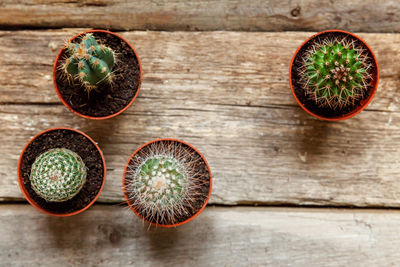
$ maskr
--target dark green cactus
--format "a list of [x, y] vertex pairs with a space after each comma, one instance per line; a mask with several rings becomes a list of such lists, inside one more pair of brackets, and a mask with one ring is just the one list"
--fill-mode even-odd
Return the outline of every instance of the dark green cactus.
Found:
[[115, 52], [111, 49], [103, 45], [99, 44], [90, 32], [82, 37], [80, 44], [70, 42], [66, 45], [66, 49], [68, 57], [63, 65], [63, 69], [68, 76], [81, 82], [85, 87], [88, 92], [96, 88], [98, 84], [105, 82], [112, 83], [112, 72], [115, 62]]
[[370, 77], [368, 71], [371, 67], [368, 63], [368, 58], [362, 49], [358, 48], [353, 42], [349, 42], [344, 39], [342, 40], [332, 40], [323, 42], [323, 43], [314, 45], [306, 54], [306, 58], [303, 59], [304, 65], [302, 71], [302, 80], [307, 94], [320, 106], [328, 106], [334, 109], [339, 109], [349, 105], [353, 105], [355, 100], [362, 98], [368, 87], [368, 81]]
[[55, 148], [47, 151], [38, 156], [32, 166], [30, 176], [30, 180], [32, 188], [36, 193], [47, 201], [60, 202], [70, 199], [76, 195], [81, 189], [86, 181], [87, 174], [85, 164], [79, 155], [72, 151], [64, 148]]

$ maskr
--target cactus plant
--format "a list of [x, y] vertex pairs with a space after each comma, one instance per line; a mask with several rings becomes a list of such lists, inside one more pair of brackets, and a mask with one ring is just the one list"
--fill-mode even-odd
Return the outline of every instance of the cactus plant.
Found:
[[131, 162], [125, 183], [125, 190], [128, 194], [129, 203], [142, 217], [151, 222], [162, 225], [172, 225], [179, 222], [181, 218], [193, 215], [192, 213], [197, 201], [204, 201], [207, 197], [207, 193], [203, 190], [206, 183], [204, 177], [204, 173], [198, 170], [199, 158], [195, 152], [186, 147], [179, 145], [168, 145], [164, 142], [151, 143], [151, 148], [147, 151], [145, 155], [137, 155], [132, 158]]
[[54, 148], [56, 149], [51, 149], [43, 153], [36, 158], [31, 169], [30, 180], [32, 188], [36, 193], [47, 201], [56, 202], [62, 202], [70, 199], [76, 195], [81, 189], [85, 183], [87, 174], [86, 171], [86, 167], [83, 161], [79, 155], [72, 151], [64, 148]]
[[340, 38], [326, 38], [318, 39], [306, 52], [302, 60], [302, 65], [299, 72], [301, 75], [301, 83], [307, 95], [314, 100], [317, 105], [321, 107], [327, 106], [333, 109], [340, 109], [350, 105], [354, 105], [355, 101], [362, 98], [367, 90], [371, 76], [369, 72], [371, 68], [367, 51], [363, 48], [358, 46], [354, 40], [350, 41], [346, 37]]
[[167, 207], [172, 203], [173, 205], [180, 202], [184, 196], [187, 190], [187, 177], [184, 176], [184, 168], [176, 159], [167, 157], [162, 155], [156, 155], [150, 158], [149, 158], [138, 168], [136, 176], [137, 177], [136, 184], [136, 189], [142, 192], [144, 200], [161, 207]]
[[66, 51], [68, 56], [65, 60], [61, 67], [67, 75], [68, 78], [78, 80], [85, 88], [89, 94], [92, 89], [96, 89], [98, 85], [103, 82], [112, 83], [112, 71], [116, 60], [114, 51], [110, 48], [98, 43], [93, 34], [87, 32], [81, 39], [80, 44], [69, 42], [66, 45]]

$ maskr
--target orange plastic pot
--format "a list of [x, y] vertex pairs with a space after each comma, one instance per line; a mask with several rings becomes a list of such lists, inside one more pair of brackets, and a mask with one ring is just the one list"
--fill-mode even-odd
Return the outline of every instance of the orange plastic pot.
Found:
[[[80, 213], [84, 211], [90, 207], [97, 199], [101, 193], [103, 189], [105, 183], [106, 173], [106, 169], [105, 160], [103, 155], [99, 147], [94, 140], [84, 133], [78, 130], [73, 129], [69, 128], [59, 127], [57, 128], [51, 128], [39, 133], [32, 138], [25, 146], [20, 155], [17, 168], [18, 181], [20, 189], [26, 200], [34, 207], [40, 211], [46, 214], [59, 217], [63, 217], [75, 215]], [[33, 141], [37, 138], [45, 133], [50, 132], [56, 130], [67, 130], [75, 132], [82, 135], [87, 138], [91, 142], [92, 142], [97, 149], [102, 158], [102, 162], [104, 167], [103, 177], [103, 181], [99, 191], [95, 197], [88, 205], [81, 209], [70, 213], [54, 213], [44, 209], [41, 207], [33, 200], [24, 186], [23, 179], [21, 171], [22, 161], [26, 150]]]
[[[212, 190], [212, 176], [210, 167], [205, 158], [197, 149], [188, 143], [177, 139], [171, 138], [162, 138], [160, 139], [156, 139], [142, 145], [132, 154], [128, 160], [124, 170], [123, 178], [122, 182], [123, 186], [123, 191], [125, 199], [129, 206], [136, 215], [144, 221], [148, 223], [157, 227], [162, 227], [166, 228], [175, 227], [182, 225], [189, 222], [195, 218], [203, 211], [207, 204], [209, 200]], [[125, 179], [127, 172], [129, 164], [134, 156], [143, 148], [155, 142], [159, 142], [160, 141], [173, 141], [181, 143], [188, 146], [192, 149], [202, 158], [205, 163], [207, 167], [210, 179], [208, 196], [199, 211], [198, 211], [191, 217], [179, 223], [175, 224], [160, 224], [152, 222], [143, 217], [134, 207], [130, 205], [127, 193], [125, 187]]]
[[[322, 120], [333, 121], [338, 121], [347, 119], [352, 117], [356, 115], [366, 108], [373, 98], [374, 97], [378, 87], [379, 77], [379, 68], [377, 60], [372, 50], [366, 42], [359, 37], [349, 32], [344, 31], [340, 30], [326, 30], [328, 31], [323, 31], [316, 34], [312, 36], [305, 41], [299, 46], [294, 55], [291, 61], [289, 72], [289, 81], [291, 90], [293, 95], [297, 102], [302, 108], [304, 110], [309, 114], [317, 118]], [[335, 32], [349, 35], [357, 39], [364, 44], [369, 51], [372, 56], [373, 60], [373, 64], [375, 65], [376, 69], [376, 74], [371, 81], [372, 88], [368, 98], [362, 100], [360, 104], [355, 109], [348, 113], [340, 115], [336, 117], [326, 117], [316, 114], [308, 109], [298, 98], [295, 92], [294, 86], [292, 83], [292, 73], [294, 62], [298, 53], [303, 47], [305, 45], [311, 40], [323, 34], [330, 33], [335, 33]]]
[[119, 38], [129, 45], [129, 46], [133, 51], [138, 61], [140, 72], [140, 79], [138, 87], [136, 93], [132, 99], [124, 108], [117, 112], [113, 114], [107, 116], [97, 117], [82, 114], [73, 109], [63, 98], [58, 88], [56, 80], [57, 64], [65, 48], [60, 49], [55, 60], [53, 67], [53, 82], [55, 90], [60, 100], [69, 110], [78, 115], [82, 117], [90, 119], [99, 120], [108, 119], [116, 116], [120, 114], [130, 107], [137, 97], [139, 93], [142, 81], [142, 69], [141, 62], [136, 51], [130, 43], [125, 39], [119, 35], [109, 31], [103, 30], [90, 30], [77, 34], [68, 41], [70, 42], [79, 37], [87, 33], [100, 32], [104, 33], [111, 34]]

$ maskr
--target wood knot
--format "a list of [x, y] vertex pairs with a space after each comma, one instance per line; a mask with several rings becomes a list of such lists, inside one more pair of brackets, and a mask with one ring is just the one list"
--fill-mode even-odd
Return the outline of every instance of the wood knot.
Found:
[[299, 7], [294, 8], [291, 12], [291, 14], [293, 17], [297, 17], [300, 16], [301, 12], [301, 8]]
[[121, 238], [121, 235], [119, 231], [117, 230], [112, 231], [109, 235], [109, 239], [112, 244], [120, 243], [119, 242]]

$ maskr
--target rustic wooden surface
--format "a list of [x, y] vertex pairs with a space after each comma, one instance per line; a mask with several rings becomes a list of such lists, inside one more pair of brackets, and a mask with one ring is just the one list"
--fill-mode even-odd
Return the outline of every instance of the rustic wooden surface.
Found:
[[333, 28], [346, 29], [352, 31], [375, 32], [400, 32], [400, 19], [398, 15], [400, 11], [400, 6], [398, 0], [386, 0], [382, 1], [370, 0], [339, 0], [331, 1], [309, 0], [274, 0], [270, 1], [254, 0], [154, 0], [150, 1], [140, 0], [28, 0], [21, 1], [9, 0], [2, 0], [0, 4], [0, 27], [4, 29], [15, 28], [52, 28], [75, 27], [97, 27], [118, 30], [165, 30], [169, 31], [182, 30], [228, 30], [251, 31], [286, 31], [290, 30], [317, 31]]
[[288, 70], [291, 57], [296, 48], [310, 33], [186, 32], [121, 32], [135, 47], [142, 60], [144, 77], [142, 89], [133, 106], [117, 118], [100, 122], [83, 119], [69, 112], [59, 101], [54, 91], [51, 78], [53, 60], [63, 39], [81, 30], [68, 30], [3, 32], [0, 38], [0, 53], [7, 56], [0, 58], [0, 83], [1, 87], [0, 124], [6, 153], [0, 155], [0, 171], [5, 178], [0, 181], [0, 197], [6, 200], [21, 200], [22, 196], [16, 184], [15, 173], [17, 159], [22, 148], [29, 138], [39, 131], [56, 126], [67, 126], [85, 131], [99, 143], [105, 154], [108, 174], [105, 188], [99, 202], [122, 202], [121, 182], [123, 168], [130, 154], [141, 144], [158, 137], [175, 137], [190, 142], [204, 153], [210, 164], [215, 178], [211, 204], [294, 204], [299, 205], [399, 207], [400, 173], [398, 166], [400, 155], [397, 145], [400, 141], [398, 122], [400, 118], [398, 111], [400, 72], [395, 63], [400, 61], [400, 53], [393, 54], [400, 45], [400, 34], [361, 34], [376, 53], [381, 67], [381, 80], [377, 95], [367, 110], [350, 120], [338, 123], [323, 122], [314, 119], [301, 110], [295, 102], [288, 86]]
[[[400, 151], [400, 133], [398, 124], [400, 120], [400, 35], [399, 2], [394, 0], [319, 1], [315, 0], [252, 1], [238, 0], [181, 1], [25, 0], [20, 1], [2, 0], [0, 4], [0, 235], [0, 266], [128, 266], [380, 266], [397, 266], [400, 219]], [[350, 120], [334, 123], [316, 120], [301, 110], [292, 97], [288, 82], [289, 63], [297, 47], [314, 32], [332, 28], [355, 31], [371, 46], [378, 59], [381, 80], [375, 98], [365, 111]], [[104, 121], [92, 121], [75, 116], [61, 104], [54, 91], [52, 81], [52, 65], [56, 54], [65, 39], [88, 27], [118, 30], [137, 50], [143, 65], [143, 84], [138, 98], [128, 110], [118, 117]], [[143, 143], [159, 137], [175, 137], [189, 142], [202, 152], [210, 164], [214, 180], [210, 205], [193, 221], [175, 229], [148, 228], [124, 205], [121, 190], [123, 168], [130, 154]], [[84, 213], [68, 218], [52, 218], [38, 212], [24, 200], [17, 184], [16, 170], [18, 157], [23, 147], [35, 133], [56, 126], [66, 126], [84, 131], [98, 142], [104, 153], [107, 165], [107, 178], [105, 188], [96, 204]]]
[[209, 207], [194, 221], [175, 229], [167, 229], [153, 228], [149, 230], [137, 220], [131, 212], [122, 207], [106, 206], [96, 206], [84, 213], [71, 218], [54, 218], [46, 216], [39, 216], [32, 208], [25, 205], [1, 205], [0, 210], [0, 258], [5, 266], [13, 266], [17, 263], [28, 266], [44, 264], [52, 266], [126, 266], [130, 265], [137, 266], [310, 266], [310, 262], [315, 266], [394, 266], [398, 265], [400, 238], [398, 227], [400, 211], [352, 210], [287, 208], [253, 208], [239, 207], [235, 208]]

